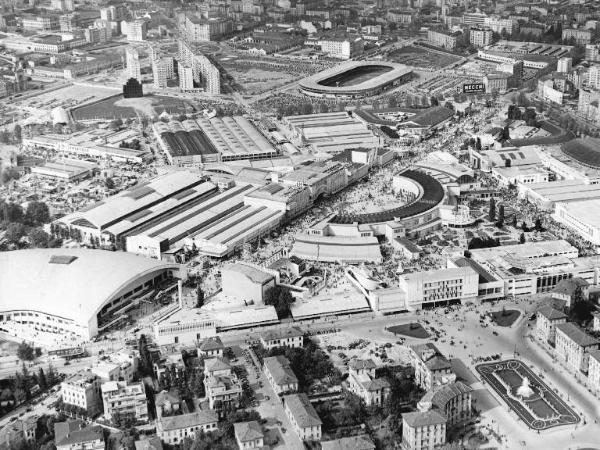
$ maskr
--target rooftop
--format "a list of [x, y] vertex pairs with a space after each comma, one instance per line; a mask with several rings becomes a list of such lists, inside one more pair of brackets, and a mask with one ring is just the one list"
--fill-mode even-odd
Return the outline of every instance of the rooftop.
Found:
[[312, 405], [307, 395], [302, 393], [303, 394], [296, 394], [288, 395], [283, 397], [283, 402], [285, 406], [291, 413], [299, 427], [303, 428], [316, 426], [320, 426], [322, 422], [313, 406]]
[[289, 327], [291, 328], [269, 330], [261, 334], [261, 338], [265, 341], [278, 340], [289, 338], [301, 337], [305, 334], [300, 328], [296, 327]]
[[542, 306], [537, 312], [537, 314], [541, 315], [548, 319], [549, 320], [553, 320], [566, 319], [568, 316], [564, 313], [550, 306]]
[[434, 410], [430, 410], [425, 412], [414, 412], [406, 413], [402, 414], [402, 418], [410, 427], [414, 428], [427, 427], [435, 425], [446, 424], [446, 418], [438, 412]]
[[265, 436], [262, 430], [262, 426], [256, 421], [251, 421], [249, 422], [244, 422], [234, 423], [234, 432], [236, 437], [239, 442], [252, 442]]
[[600, 345], [600, 341], [588, 334], [582, 329], [575, 324], [570, 322], [567, 322], [556, 325], [556, 330], [564, 334], [571, 340], [581, 347], [596, 346]]
[[346, 437], [334, 440], [321, 442], [321, 450], [373, 450], [376, 448], [370, 437], [366, 435], [356, 436]]
[[161, 417], [160, 421], [162, 430], [165, 431], [170, 431], [200, 426], [218, 422], [218, 416], [216, 412], [212, 410], [205, 410], [201, 411], [197, 411], [192, 413], [167, 417]]
[[271, 357], [265, 357], [263, 363], [265, 368], [271, 375], [274, 381], [278, 385], [285, 385], [297, 383], [299, 382], [295, 374], [291, 368], [289, 360], [284, 356], [279, 355]]

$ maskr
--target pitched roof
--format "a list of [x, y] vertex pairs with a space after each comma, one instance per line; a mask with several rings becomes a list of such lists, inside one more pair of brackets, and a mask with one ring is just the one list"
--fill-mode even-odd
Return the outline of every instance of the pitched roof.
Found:
[[572, 322], [567, 322], [556, 325], [556, 329], [564, 334], [578, 345], [584, 347], [596, 345], [600, 344], [600, 341], [588, 334], [583, 330]]
[[354, 370], [372, 369], [376, 368], [376, 364], [370, 359], [363, 360], [359, 359], [354, 359], [356, 360], [351, 360], [350, 363], [349, 367]]
[[555, 320], [567, 318], [567, 315], [561, 311], [558, 310], [550, 306], [544, 306], [539, 309], [537, 313], [545, 317], [549, 320]]
[[256, 421], [246, 422], [234, 423], [234, 430], [236, 438], [241, 442], [251, 442], [264, 437], [261, 425]]
[[102, 429], [100, 426], [86, 426], [85, 422], [78, 420], [56, 423], [55, 426], [55, 445], [58, 446], [70, 445], [99, 440], [104, 441]]
[[224, 349], [224, 346], [221, 340], [218, 336], [214, 336], [216, 337], [211, 337], [202, 341], [198, 348], [201, 351], [205, 351], [220, 350]]
[[355, 436], [347, 437], [330, 441], [321, 442], [321, 446], [322, 450], [373, 450], [376, 448], [370, 437], [366, 435], [361, 435], [359, 436]]
[[430, 410], [425, 412], [413, 412], [401, 414], [403, 419], [410, 427], [422, 427], [446, 423], [446, 418], [438, 412], [434, 410]]
[[295, 383], [299, 381], [291, 368], [289, 360], [285, 356], [279, 355], [277, 356], [265, 358], [263, 362], [264, 366], [269, 372], [277, 385], [283, 385]]
[[155, 435], [151, 436], [147, 436], [143, 435], [142, 439], [135, 441], [135, 450], [163, 450], [163, 446], [161, 441], [159, 437]]
[[430, 370], [440, 370], [451, 369], [451, 363], [439, 350], [433, 343], [426, 343], [424, 344], [419, 344], [411, 346], [411, 348]]
[[231, 366], [226, 358], [216, 357], [217, 358], [212, 358], [205, 360], [205, 371], [214, 372], [212, 371], [230, 370]]
[[443, 411], [447, 403], [458, 396], [472, 392], [472, 388], [461, 382], [458, 381], [454, 383], [444, 385], [436, 389], [433, 389], [429, 391], [422, 397], [421, 402], [429, 402], [434, 406]]
[[382, 378], [374, 378], [376, 379], [371, 379], [368, 381], [362, 382], [362, 384], [367, 391], [379, 391], [383, 389], [390, 388], [390, 385], [388, 381]]
[[285, 329], [279, 329], [267, 331], [261, 334], [261, 338], [265, 341], [276, 340], [290, 338], [300, 337], [304, 335], [303, 331], [297, 327], [293, 327]]
[[299, 427], [304, 428], [314, 426], [320, 426], [322, 422], [306, 394], [291, 394], [283, 397], [284, 404], [291, 413]]
[[589, 286], [588, 282], [581, 278], [576, 277], [572, 278], [562, 279], [555, 287], [552, 292], [555, 293], [570, 295], [573, 295], [575, 291], [578, 287], [584, 288]]
[[155, 406], [161, 406], [165, 403], [168, 402], [172, 404], [175, 403], [180, 403], [181, 401], [178, 389], [176, 388], [172, 388], [168, 391], [164, 390], [157, 394], [155, 400]]
[[160, 422], [161, 422], [163, 431], [168, 431], [204, 425], [218, 422], [218, 416], [216, 412], [212, 410], [204, 410], [202, 411], [198, 411], [191, 413], [180, 415], [165, 417], [161, 417]]

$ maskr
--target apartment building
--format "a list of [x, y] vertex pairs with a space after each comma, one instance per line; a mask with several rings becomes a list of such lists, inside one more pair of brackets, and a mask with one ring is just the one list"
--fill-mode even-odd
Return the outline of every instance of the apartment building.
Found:
[[130, 47], [126, 49], [126, 68], [127, 78], [133, 78], [141, 82], [142, 81], [141, 72], [141, 67], [138, 50]]
[[85, 410], [88, 416], [93, 417], [102, 412], [101, 379], [89, 370], [84, 370], [65, 379], [61, 384], [61, 395], [64, 404], [71, 405]]
[[199, 50], [195, 48], [193, 44], [182, 39], [179, 39], [179, 59], [180, 65], [192, 68], [193, 81], [204, 86], [205, 91], [210, 94], [220, 94], [221, 90], [220, 77], [220, 71], [209, 58], [202, 54]]
[[285, 412], [291, 423], [297, 435], [303, 440], [308, 440], [319, 441], [321, 438], [321, 428], [322, 422], [306, 394], [305, 393], [288, 395], [283, 397], [283, 403]]
[[473, 389], [460, 381], [436, 387], [424, 395], [419, 402], [417, 406], [420, 412], [424, 412], [432, 410], [436, 410], [445, 417], [448, 425], [455, 425], [470, 420], [473, 414], [472, 403], [472, 393]]
[[556, 325], [556, 330], [555, 347], [557, 356], [565, 362], [570, 367], [573, 372], [579, 372], [588, 373], [589, 357], [591, 351], [599, 349], [600, 341], [589, 335], [583, 330], [573, 323], [568, 322]]
[[152, 60], [153, 86], [157, 89], [163, 89], [167, 87], [168, 81], [172, 79], [174, 75], [174, 59], [171, 57], [160, 57], [162, 58]]
[[503, 34], [503, 32], [509, 35], [519, 31], [519, 25], [517, 21], [513, 19], [508, 19], [496, 17], [485, 17], [483, 25], [488, 28], [492, 31], [499, 34]]
[[121, 21], [121, 31], [126, 37], [128, 41], [135, 42], [141, 42], [146, 40], [147, 36], [147, 23], [142, 20], [135, 20], [130, 22], [126, 21]]
[[588, 381], [588, 386], [595, 395], [600, 395], [600, 350], [593, 350], [589, 352]]
[[29, 31], [34, 31], [38, 32], [47, 31], [52, 31], [60, 29], [60, 24], [59, 17], [55, 15], [40, 14], [36, 15], [23, 17], [22, 22], [22, 26], [24, 30]]
[[547, 342], [553, 345], [555, 344], [556, 332], [556, 326], [567, 322], [567, 315], [560, 311], [555, 309], [550, 306], [544, 306], [537, 311], [536, 316], [536, 331], [537, 335], [543, 342]]
[[359, 37], [354, 38], [328, 38], [319, 40], [318, 44], [323, 52], [329, 57], [339, 59], [348, 60], [363, 53], [364, 45], [364, 41]]
[[402, 419], [403, 423], [401, 448], [404, 450], [432, 450], [440, 447], [446, 444], [446, 418], [436, 410], [431, 410], [424, 412], [414, 412], [402, 414]]
[[196, 17], [197, 16], [186, 15], [183, 25], [183, 31], [186, 37], [186, 40], [190, 42], [199, 42], [214, 41], [232, 32], [234, 28], [232, 19], [218, 19], [214, 18], [208, 19]]
[[206, 358], [210, 358], [223, 357], [225, 347], [220, 338], [216, 336], [215, 337], [211, 337], [204, 340], [197, 346], [198, 355]]
[[186, 437], [192, 438], [199, 432], [212, 432], [217, 430], [218, 416], [215, 411], [207, 411], [203, 410], [186, 414], [163, 417], [159, 418], [156, 423], [156, 433], [165, 444], [172, 445], [176, 445], [182, 443]]
[[264, 358], [263, 363], [263, 369], [266, 376], [274, 391], [279, 395], [293, 393], [298, 391], [298, 380], [291, 367], [289, 360], [285, 356], [279, 355], [277, 356]]
[[474, 27], [469, 30], [469, 42], [473, 45], [479, 47], [484, 47], [490, 45], [492, 42], [492, 38], [493, 32], [490, 28], [480, 27]]
[[568, 28], [562, 30], [562, 40], [568, 42], [574, 40], [576, 45], [586, 45], [590, 44], [592, 37], [592, 31], [588, 29], [576, 28]]
[[123, 381], [112, 381], [104, 383], [101, 387], [104, 411], [104, 415], [107, 420], [113, 420], [116, 416], [120, 419], [127, 419], [132, 420], [136, 423], [144, 423], [148, 422], [148, 406], [146, 396], [145, 387], [143, 381], [129, 384]]
[[227, 359], [218, 357], [205, 360], [205, 366], [204, 371], [205, 375], [204, 382], [205, 389], [210, 409], [221, 409], [228, 405], [237, 406], [242, 393], [242, 386], [236, 375], [232, 372], [232, 368]]
[[462, 33], [458, 32], [451, 33], [443, 30], [433, 30], [429, 29], [428, 32], [428, 40], [431, 45], [449, 50], [454, 50], [462, 37]]
[[411, 365], [414, 369], [415, 373], [415, 383], [425, 390], [429, 390], [436, 386], [440, 386], [451, 383], [456, 382], [456, 376], [452, 370], [451, 363], [439, 350], [434, 344], [430, 343], [414, 345], [409, 347], [409, 354]]
[[363, 360], [355, 359], [350, 362], [349, 369], [349, 375], [348, 379], [350, 391], [359, 396], [364, 401], [367, 406], [377, 405], [378, 406], [383, 406], [385, 401], [389, 395], [390, 391], [390, 385], [387, 380], [381, 378], [377, 378], [375, 374], [376, 366], [374, 362], [370, 359]]
[[75, 420], [66, 422], [59, 422], [54, 424], [54, 432], [55, 436], [54, 443], [57, 450], [105, 450], [105, 444], [103, 428], [97, 425], [88, 425], [84, 422], [80, 420]]

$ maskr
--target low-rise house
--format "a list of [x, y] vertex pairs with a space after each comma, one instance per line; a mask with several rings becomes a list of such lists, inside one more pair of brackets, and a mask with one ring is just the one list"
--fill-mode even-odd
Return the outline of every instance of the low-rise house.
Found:
[[422, 398], [418, 404], [419, 411], [424, 412], [431, 410], [435, 410], [442, 414], [446, 419], [448, 425], [453, 425], [461, 423], [468, 420], [472, 417], [472, 388], [461, 382], [456, 382], [435, 388], [427, 392]]
[[291, 367], [288, 359], [285, 356], [279, 355], [272, 357], [268, 357], [264, 359], [263, 364], [265, 375], [276, 393], [280, 395], [283, 394], [298, 392], [298, 380]]
[[346, 437], [329, 441], [321, 442], [321, 450], [375, 450], [375, 445], [369, 436], [365, 435]]
[[291, 328], [271, 330], [261, 334], [260, 339], [262, 344], [265, 349], [269, 350], [276, 347], [285, 347], [296, 348], [303, 347], [304, 343], [304, 333], [297, 327], [291, 327]]
[[101, 388], [104, 408], [104, 415], [107, 420], [129, 420], [135, 423], [145, 423], [149, 420], [148, 411], [148, 407], [144, 383], [141, 381], [137, 383], [130, 383], [113, 381], [104, 383]]
[[538, 336], [542, 341], [547, 342], [554, 346], [555, 343], [556, 329], [556, 325], [564, 323], [567, 321], [567, 315], [562, 312], [550, 306], [544, 306], [537, 311], [536, 318], [536, 332]]
[[418, 386], [427, 391], [431, 389], [435, 386], [453, 383], [456, 379], [456, 375], [453, 373], [451, 363], [439, 350], [434, 344], [429, 343], [410, 346], [410, 360], [415, 372], [415, 381]]
[[202, 341], [198, 346], [198, 355], [206, 358], [223, 357], [225, 347], [219, 337], [211, 337]]
[[180, 397], [179, 392], [176, 388], [173, 388], [168, 391], [164, 390], [159, 393], [155, 396], [155, 404], [157, 419], [163, 416], [169, 416], [177, 414], [182, 410], [182, 401]]
[[590, 351], [599, 349], [600, 341], [589, 335], [583, 330], [573, 323], [567, 322], [556, 326], [556, 345], [555, 347], [557, 356], [561, 359], [575, 372], [582, 372], [587, 373], [588, 369], [589, 357]]
[[430, 450], [438, 448], [446, 444], [446, 418], [441, 414], [433, 409], [425, 412], [414, 412], [402, 414], [403, 423], [401, 448], [404, 450]]
[[165, 372], [169, 371], [172, 377], [173, 373], [177, 379], [184, 376], [185, 372], [185, 364], [182, 357], [181, 353], [172, 353], [174, 354], [163, 355], [158, 361], [153, 364], [153, 368], [154, 374], [156, 379], [160, 381], [164, 377]]
[[217, 431], [218, 416], [215, 411], [198, 411], [191, 413], [166, 417], [164, 416], [157, 420], [156, 429], [157, 434], [165, 444], [174, 445], [181, 443], [187, 437], [193, 437], [199, 431], [208, 432]]
[[88, 426], [84, 421], [77, 420], [55, 423], [55, 445], [58, 450], [105, 450], [105, 444], [103, 431], [101, 427], [93, 425]]
[[135, 441], [135, 450], [163, 450], [163, 446], [161, 441], [159, 437], [155, 435], [150, 436], [142, 435], [139, 440]]
[[264, 433], [260, 424], [256, 421], [246, 422], [234, 423], [234, 432], [237, 444], [240, 450], [249, 449], [261, 449], [264, 445]]
[[37, 424], [37, 416], [31, 416], [23, 419], [18, 419], [9, 423], [0, 429], [0, 449], [5, 450], [9, 450], [15, 448], [20, 448], [35, 443]]
[[376, 378], [375, 373], [376, 365], [371, 359], [361, 360], [357, 360], [350, 361], [349, 370], [349, 375], [348, 379], [350, 391], [359, 396], [364, 401], [367, 406], [375, 405], [382, 406], [390, 393], [390, 385], [387, 380], [380, 378]]
[[321, 439], [321, 430], [322, 422], [306, 394], [291, 394], [283, 397], [284, 410], [290, 421], [297, 435], [303, 440], [315, 440], [317, 441]]

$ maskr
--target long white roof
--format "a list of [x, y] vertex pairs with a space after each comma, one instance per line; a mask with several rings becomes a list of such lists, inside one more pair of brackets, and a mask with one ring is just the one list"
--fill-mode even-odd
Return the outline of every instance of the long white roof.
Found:
[[167, 269], [178, 269], [179, 265], [142, 257], [130, 253], [83, 249], [29, 249], [17, 251], [0, 252], [0, 311], [23, 310], [37, 311], [73, 320], [81, 325], [87, 325], [91, 317], [101, 309], [106, 302], [126, 292], [130, 284], [139, 276]]

